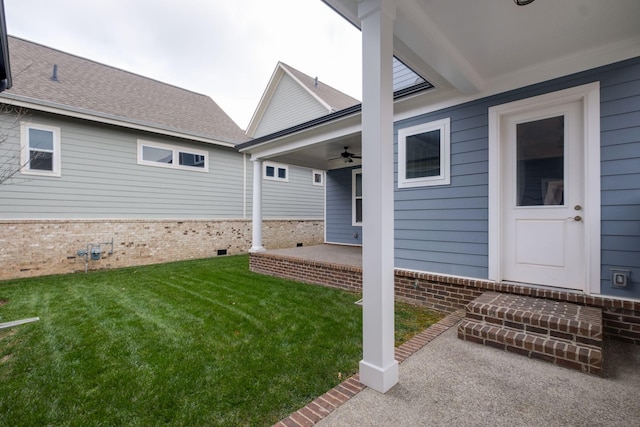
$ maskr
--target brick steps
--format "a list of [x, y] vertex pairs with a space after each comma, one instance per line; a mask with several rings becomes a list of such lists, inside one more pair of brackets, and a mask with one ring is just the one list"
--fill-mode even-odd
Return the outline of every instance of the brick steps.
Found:
[[486, 292], [466, 306], [465, 317], [460, 323], [458, 329], [458, 338], [543, 360], [583, 372], [600, 375], [602, 370], [602, 311], [595, 308], [580, 306], [569, 303], [502, 293]]

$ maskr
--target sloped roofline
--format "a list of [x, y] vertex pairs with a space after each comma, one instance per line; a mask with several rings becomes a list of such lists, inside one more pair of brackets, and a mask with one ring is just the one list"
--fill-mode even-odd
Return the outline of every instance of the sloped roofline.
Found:
[[[161, 87], [167, 88], [172, 93], [184, 93], [188, 97], [203, 101], [205, 106], [211, 105], [211, 114], [216, 117], [223, 115], [221, 123], [233, 124], [237, 129], [238, 139], [202, 131], [196, 128], [189, 129], [189, 125], [182, 127], [176, 127], [161, 121], [145, 120], [145, 115], [131, 116], [118, 114], [121, 110], [88, 108], [81, 103], [60, 102], [56, 97], [41, 96], [42, 90], [20, 85], [15, 80], [13, 90], [0, 94], [0, 102], [36, 110], [132, 129], [226, 147], [233, 147], [239, 143], [248, 140], [243, 132], [224, 111], [208, 96], [164, 82], [128, 71], [71, 53], [17, 37], [11, 36], [11, 39], [29, 46], [59, 55], [49, 59], [54, 61], [70, 58], [94, 68], [94, 76], [102, 74], [95, 74], [95, 67], [102, 67], [113, 72], [110, 76], [128, 76], [141, 82], [148, 82], [150, 89]], [[21, 48], [17, 51], [12, 51], [12, 55], [18, 55], [24, 63], [24, 58], [29, 58], [27, 51]], [[30, 64], [25, 70], [25, 74], [34, 71]], [[36, 66], [41, 68], [43, 64], [36, 62]], [[223, 134], [228, 129], [223, 126]]]
[[[277, 139], [323, 125], [328, 123], [335, 122], [346, 117], [362, 113], [362, 103], [355, 105], [288, 128], [252, 140], [247, 142], [236, 145], [236, 149], [241, 152], [246, 152], [253, 148], [270, 142]], [[410, 87], [399, 90], [394, 93], [394, 102], [398, 100], [433, 88], [433, 85], [425, 81]]]
[[175, 137], [227, 147], [234, 147], [239, 144], [229, 141], [225, 141], [221, 138], [214, 139], [206, 135], [186, 132], [183, 130], [167, 127], [159, 127], [157, 124], [128, 118], [120, 116], [107, 114], [75, 107], [17, 95], [6, 92], [0, 97], [0, 102], [12, 105], [49, 113], [63, 115], [67, 117], [77, 118], [105, 124], [113, 125], [168, 136]]
[[251, 135], [256, 131], [258, 124], [263, 116], [269, 103], [269, 101], [275, 92], [278, 83], [283, 73], [282, 63], [279, 61], [275, 67], [255, 110], [245, 132], [247, 135]]
[[308, 93], [316, 99], [320, 103], [330, 112], [332, 111], [332, 107], [323, 99], [315, 93], [311, 91], [309, 87], [297, 77], [293, 71], [303, 74], [303, 73], [286, 64], [279, 62], [280, 67], [295, 81]]
[[[276, 66], [246, 130], [246, 135], [252, 135], [256, 130], [264, 114], [269, 103], [277, 88], [280, 81], [285, 74], [292, 78], [302, 89], [309, 94], [329, 113], [333, 112], [337, 109], [321, 96], [310, 88], [308, 84], [301, 80], [296, 74], [303, 76], [312, 81], [313, 78], [289, 65], [279, 61]], [[328, 88], [337, 94], [341, 94], [346, 98], [352, 99], [354, 103], [358, 103], [358, 100], [324, 83], [324, 87]]]

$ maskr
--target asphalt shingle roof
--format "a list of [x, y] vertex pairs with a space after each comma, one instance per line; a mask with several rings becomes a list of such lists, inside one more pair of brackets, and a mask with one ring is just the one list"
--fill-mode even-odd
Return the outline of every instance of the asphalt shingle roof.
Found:
[[[174, 86], [25, 40], [9, 36], [9, 48], [13, 79], [13, 87], [2, 95], [14, 96], [20, 99], [27, 98], [36, 103], [53, 104], [76, 111], [82, 111], [101, 117], [110, 117], [121, 121], [147, 125], [156, 128], [235, 144], [249, 140], [242, 130], [210, 97]], [[57, 65], [57, 81], [52, 80], [54, 65]]]

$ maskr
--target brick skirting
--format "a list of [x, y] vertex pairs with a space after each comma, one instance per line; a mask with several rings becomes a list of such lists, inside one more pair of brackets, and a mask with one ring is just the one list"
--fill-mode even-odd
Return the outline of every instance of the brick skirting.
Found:
[[[16, 278], [69, 273], [79, 271], [92, 270], [152, 264], [192, 259], [213, 257], [223, 253], [234, 254], [246, 253], [251, 246], [252, 224], [250, 220], [105, 220], [0, 220], [0, 280]], [[312, 245], [321, 243], [324, 236], [324, 222], [320, 220], [264, 220], [263, 225], [264, 242], [272, 248], [295, 247], [297, 243]], [[111, 242], [113, 238], [113, 254], [107, 254], [112, 245], [103, 245], [100, 259], [86, 261], [86, 257], [77, 255], [77, 250], [86, 250], [90, 244]]]
[[[397, 300], [420, 305], [446, 313], [451, 313], [462, 308], [486, 291], [492, 291], [569, 302], [579, 305], [596, 307], [603, 309], [603, 324], [605, 336], [609, 336], [640, 345], [640, 301], [621, 300], [599, 296], [589, 296], [579, 293], [538, 288], [502, 283], [498, 283], [486, 280], [446, 276], [429, 273], [395, 269], [395, 294]], [[362, 268], [300, 259], [292, 257], [265, 253], [253, 253], [250, 259], [250, 267], [252, 271], [313, 284], [318, 284], [354, 292], [362, 292]]]

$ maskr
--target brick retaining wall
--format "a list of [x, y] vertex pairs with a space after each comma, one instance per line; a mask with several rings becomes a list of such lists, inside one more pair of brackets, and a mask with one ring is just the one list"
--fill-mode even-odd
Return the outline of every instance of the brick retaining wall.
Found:
[[[589, 296], [578, 293], [536, 288], [476, 279], [446, 276], [428, 273], [395, 269], [395, 294], [397, 300], [420, 305], [446, 313], [451, 313], [462, 308], [486, 291], [502, 292], [568, 302], [580, 305], [603, 308], [603, 323], [605, 335], [640, 344], [640, 301], [627, 301], [598, 296]], [[357, 292], [362, 291], [362, 268], [324, 263], [265, 253], [251, 254], [250, 265], [251, 270], [260, 273]]]
[[[85, 271], [85, 258], [77, 255], [78, 250], [85, 249], [89, 243], [114, 242], [114, 253], [107, 256], [104, 252], [108, 247], [103, 245], [103, 260], [87, 262], [90, 269], [114, 268], [217, 256], [219, 250], [226, 250], [228, 254], [246, 253], [251, 246], [251, 220], [38, 220], [0, 221], [0, 280], [6, 279]], [[263, 225], [263, 242], [269, 248], [295, 247], [298, 242], [306, 246], [322, 243], [324, 235], [324, 223], [320, 220], [264, 220]]]

